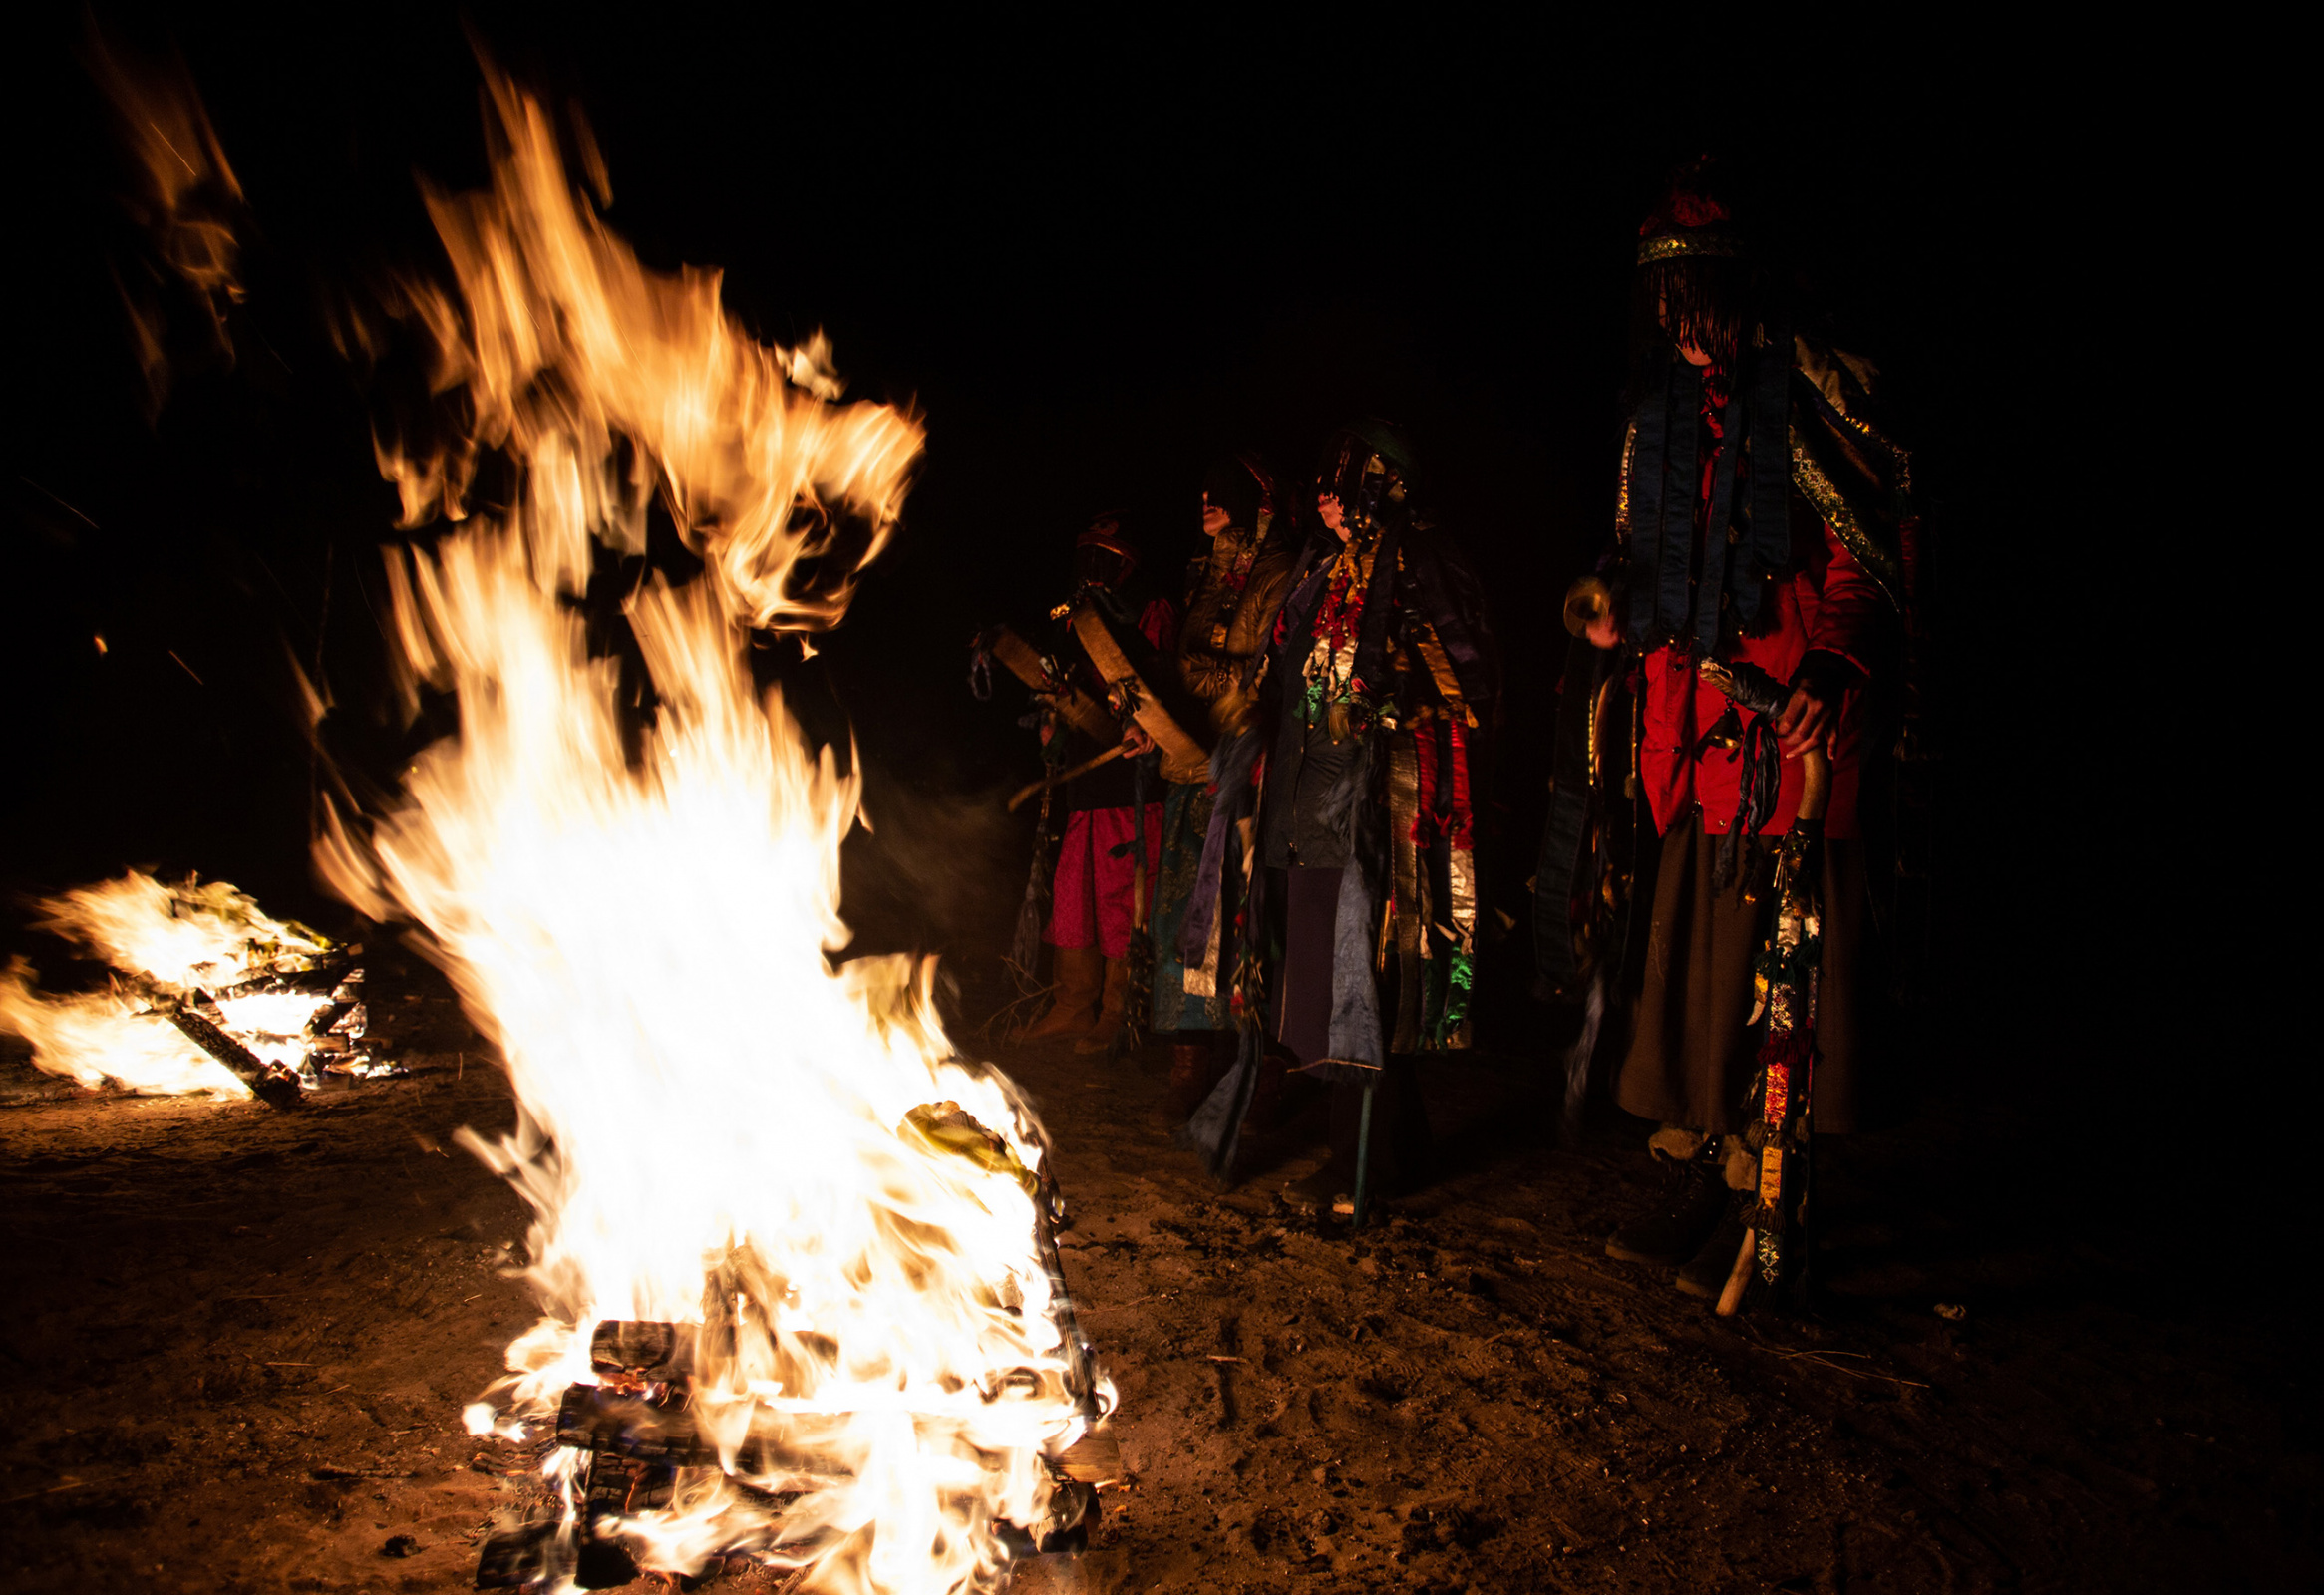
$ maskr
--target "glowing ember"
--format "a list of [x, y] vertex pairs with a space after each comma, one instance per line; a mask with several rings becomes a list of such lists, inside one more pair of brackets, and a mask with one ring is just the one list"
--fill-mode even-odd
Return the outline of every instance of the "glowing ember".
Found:
[[[32, 1041], [36, 1067], [93, 1086], [114, 1083], [142, 1093], [252, 1096], [251, 1061], [260, 1078], [293, 1089], [317, 1084], [319, 1070], [367, 1076], [389, 1070], [357, 1048], [367, 1024], [353, 954], [299, 923], [274, 919], [238, 888], [223, 882], [167, 884], [133, 870], [123, 877], [41, 902], [39, 926], [83, 945], [120, 970], [127, 981], [104, 993], [42, 997], [21, 960], [0, 977], [0, 1026]], [[221, 1060], [221, 1053], [244, 1063], [242, 1074]]]
[[[748, 1551], [833, 1590], [952, 1591], [995, 1587], [1012, 1553], [1073, 1528], [1089, 1498], [1064, 1458], [1113, 1401], [1072, 1327], [1049, 1238], [1055, 1203], [1038, 1124], [1005, 1079], [956, 1059], [930, 1002], [931, 963], [865, 958], [839, 967], [838, 847], [857, 814], [858, 785], [750, 682], [746, 625], [823, 628], [840, 618], [857, 570], [890, 533], [921, 442], [916, 422], [884, 405], [842, 405], [820, 338], [802, 352], [759, 346], [724, 317], [715, 275], [647, 273], [566, 181], [549, 123], [535, 104], [494, 80], [500, 149], [490, 193], [429, 199], [459, 290], [407, 289], [447, 384], [466, 387], [475, 434], [426, 460], [381, 450], [411, 517], [465, 518], [464, 483], [479, 448], [498, 449], [522, 469], [516, 509], [390, 560], [393, 625], [407, 679], [459, 695], [463, 731], [416, 760], [397, 810], [370, 822], [334, 813], [317, 850], [326, 878], [367, 912], [417, 919], [481, 1028], [498, 1042], [519, 1102], [518, 1129], [495, 1145], [467, 1138], [534, 1207], [530, 1274], [546, 1315], [508, 1350], [509, 1376], [470, 1416], [475, 1432], [565, 1439], [548, 1463], [565, 1511], [489, 1549], [480, 1579], [619, 1582], [628, 1564], [692, 1574], [719, 1552]], [[659, 496], [709, 571], [684, 589], [649, 580], [625, 606], [660, 706], [641, 739], [626, 736], [614, 662], [591, 658], [575, 607], [596, 541], [641, 551], [645, 506]]]

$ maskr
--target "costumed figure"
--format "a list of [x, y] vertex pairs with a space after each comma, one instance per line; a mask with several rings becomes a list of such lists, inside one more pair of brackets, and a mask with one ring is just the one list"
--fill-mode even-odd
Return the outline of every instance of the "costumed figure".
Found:
[[[1246, 845], [1207, 846], [1215, 798], [1210, 758], [1174, 759], [1164, 753], [1161, 773], [1167, 784], [1155, 923], [1156, 964], [1152, 1028], [1172, 1041], [1168, 1113], [1173, 1121], [1185, 1119], [1212, 1089], [1230, 1060], [1232, 983], [1241, 944], [1239, 932], [1247, 898]], [[1256, 456], [1247, 452], [1216, 461], [1205, 475], [1201, 522], [1208, 546], [1188, 566], [1186, 614], [1178, 638], [1177, 667], [1188, 696], [1203, 707], [1212, 746], [1230, 742], [1248, 727], [1253, 708], [1250, 689], [1287, 588], [1295, 555], [1271, 474]]]
[[1188, 1132], [1222, 1178], [1230, 1175], [1246, 1104], [1269, 1093], [1288, 1067], [1330, 1084], [1331, 1162], [1288, 1192], [1294, 1203], [1360, 1214], [1367, 1186], [1391, 1191], [1418, 1178], [1429, 1140], [1413, 1054], [1467, 1045], [1478, 903], [1473, 806], [1479, 747], [1496, 697], [1497, 672], [1478, 584], [1447, 538], [1415, 510], [1416, 470], [1409, 447], [1393, 429], [1369, 421], [1340, 430], [1325, 448], [1314, 488], [1316, 517], [1275, 624], [1253, 731], [1213, 754], [1214, 835], [1241, 767], [1259, 773], [1254, 846], [1260, 869], [1245, 916], [1281, 949], [1266, 967], [1262, 1009], [1255, 960], [1246, 958], [1236, 997], [1255, 1024], [1235, 1069], [1197, 1112]]
[[[1902, 681], [1919, 553], [1907, 459], [1871, 415], [1869, 366], [1793, 333], [1777, 313], [1727, 208], [1695, 166], [1642, 228], [1638, 252], [1643, 361], [1624, 449], [1613, 552], [1567, 596], [1566, 626], [1585, 642], [1568, 668], [1551, 817], [1538, 879], [1536, 941], [1546, 984], [1593, 1005], [1571, 1067], [1586, 1070], [1596, 1008], [1625, 949], [1622, 922], [1632, 861], [1653, 878], [1636, 1021], [1613, 1091], [1620, 1107], [1661, 1124], [1649, 1145], [1671, 1174], [1671, 1194], [1608, 1239], [1613, 1257], [1679, 1267], [1681, 1289], [1719, 1297], [1757, 1212], [1767, 1254], [1768, 1159], [1803, 1154], [1782, 1205], [1798, 1211], [1809, 1117], [1824, 1131], [1851, 1129], [1871, 1030], [1867, 870], [1858, 809], [1868, 740], [1894, 741], [1911, 706], [1882, 685]], [[1658, 843], [1642, 835], [1633, 860], [1621, 834], [1639, 800]]]
[[[1092, 658], [1081, 628], [1087, 615], [1100, 614], [1112, 629], [1162, 650], [1174, 643], [1178, 614], [1169, 599], [1140, 597], [1134, 582], [1140, 558], [1116, 515], [1100, 515], [1076, 540], [1072, 593], [1052, 613], [1051, 645], [1042, 656], [1048, 698], [1057, 710], [1041, 722], [1045, 754], [1056, 772], [1073, 774], [1055, 788], [1064, 820], [1045, 942], [1052, 948], [1053, 1000], [1048, 1012], [1025, 1033], [1028, 1040], [1072, 1039], [1076, 1053], [1099, 1053], [1119, 1048], [1130, 1016], [1133, 940], [1160, 855], [1163, 807], [1146, 795], [1156, 788], [1154, 742], [1137, 728], [1131, 704], [1108, 688], [1115, 677]], [[1094, 725], [1088, 708], [1093, 703], [1103, 709]]]

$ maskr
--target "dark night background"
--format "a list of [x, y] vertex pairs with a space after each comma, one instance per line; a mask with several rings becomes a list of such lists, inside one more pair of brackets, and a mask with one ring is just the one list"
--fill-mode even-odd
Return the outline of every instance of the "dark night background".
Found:
[[[7, 945], [54, 955], [21, 928], [26, 897], [142, 863], [233, 879], [276, 908], [339, 922], [305, 863], [311, 774], [285, 657], [320, 658], [351, 721], [378, 701], [377, 545], [395, 534], [368, 434], [376, 399], [330, 351], [325, 306], [393, 265], [434, 263], [414, 172], [459, 189], [483, 180], [477, 70], [463, 18], [517, 77], [587, 112], [614, 181], [609, 219], [654, 266], [723, 266], [729, 306], [760, 336], [789, 343], [826, 327], [852, 395], [910, 400], [926, 414], [930, 445], [904, 527], [798, 693], [847, 713], [875, 775], [933, 808], [1027, 779], [1032, 757], [1008, 688], [980, 706], [964, 691], [964, 641], [977, 626], [1053, 602], [1073, 532], [1102, 506], [1138, 515], [1153, 569], [1173, 573], [1193, 549], [1200, 467], [1213, 453], [1254, 443], [1296, 478], [1333, 422], [1368, 411], [1401, 419], [1416, 439], [1439, 510], [1487, 577], [1511, 677], [1492, 899], [1516, 905], [1536, 847], [1564, 583], [1596, 554], [1610, 519], [1634, 230], [1676, 160], [1721, 150], [1832, 335], [1881, 364], [1936, 537], [1941, 823], [1934, 998], [1911, 1017], [1913, 1091], [2011, 1105], [2025, 1145], [2057, 1128], [2075, 1169], [2120, 1190], [2118, 1153], [2196, 1044], [2138, 948], [2168, 939], [2177, 909], [2155, 898], [2118, 912], [2124, 816], [2092, 812], [2135, 764], [2108, 695], [2076, 689], [2078, 548], [2099, 517], [2059, 394], [2087, 394], [2086, 317], [2057, 316], [2039, 244], [2106, 137], [2077, 74], [2023, 54], [1986, 62], [1949, 35], [1581, 38], [1545, 15], [1418, 35], [1355, 26], [957, 23], [741, 21], [661, 7], [599, 22], [572, 8], [490, 5], [308, 13], [285, 26], [230, 9], [103, 7], [103, 23], [131, 54], [183, 55], [255, 218], [231, 368], [180, 335], [172, 393], [149, 423], [116, 280], [137, 280], [141, 243], [115, 198], [130, 182], [110, 111], [79, 61], [87, 14], [62, 6], [18, 25], [6, 87], [15, 184], [0, 580], [8, 723], [0, 878]], [[1521, 1057], [1538, 1010], [1503, 992], [1495, 1045]]]

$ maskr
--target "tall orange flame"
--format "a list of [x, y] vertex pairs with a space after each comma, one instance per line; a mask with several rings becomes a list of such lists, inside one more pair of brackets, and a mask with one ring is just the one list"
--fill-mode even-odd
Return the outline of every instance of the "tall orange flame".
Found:
[[[570, 586], [586, 574], [590, 536], [626, 553], [642, 552], [649, 496], [661, 491], [683, 535], [708, 558], [723, 603], [739, 621], [758, 628], [827, 629], [845, 611], [856, 572], [881, 550], [896, 518], [923, 436], [914, 420], [885, 405], [833, 405], [842, 390], [822, 333], [797, 350], [758, 344], [723, 313], [718, 272], [650, 273], [565, 179], [551, 120], [503, 79], [488, 75], [501, 142], [490, 192], [453, 196], [429, 189], [428, 206], [450, 259], [457, 294], [426, 284], [409, 284], [408, 307], [434, 343], [438, 389], [465, 389], [475, 417], [459, 447], [419, 460], [383, 446], [382, 471], [401, 487], [406, 523], [462, 518], [479, 450], [506, 450], [530, 468], [523, 529], [544, 580]], [[800, 579], [810, 561], [820, 580]]]
[[[181, 64], [163, 66], [131, 61], [111, 49], [93, 29], [86, 55], [93, 76], [116, 110], [123, 138], [134, 160], [137, 189], [126, 203], [154, 249], [154, 266], [180, 278], [206, 317], [208, 339], [219, 353], [232, 357], [226, 322], [228, 306], [243, 299], [236, 221], [243, 193], [190, 78]], [[166, 318], [146, 284], [121, 284], [151, 407], [158, 409], [167, 391]]]
[[[565, 179], [551, 124], [532, 100], [492, 77], [499, 149], [490, 193], [429, 197], [457, 289], [408, 288], [448, 386], [464, 389], [475, 424], [458, 445], [422, 459], [380, 449], [410, 518], [466, 520], [431, 551], [391, 557], [393, 631], [407, 676], [459, 694], [463, 730], [416, 761], [397, 809], [373, 822], [334, 813], [317, 847], [325, 877], [367, 911], [417, 919], [477, 1020], [501, 1045], [520, 1111], [514, 1134], [474, 1148], [509, 1177], [535, 1209], [531, 1275], [546, 1316], [511, 1348], [502, 1394], [520, 1420], [547, 1416], [567, 1384], [590, 1382], [590, 1330], [601, 1319], [703, 1323], [691, 1415], [723, 1463], [682, 1474], [672, 1501], [623, 1515], [613, 1529], [645, 1565], [686, 1572], [738, 1544], [815, 1570], [819, 1588], [947, 1592], [994, 1586], [1005, 1574], [1000, 1523], [1042, 1524], [1060, 1485], [1049, 1464], [1112, 1401], [1065, 1326], [1042, 1248], [1039, 1125], [1005, 1079], [957, 1059], [930, 1002], [931, 969], [899, 957], [830, 964], [847, 935], [838, 915], [838, 848], [857, 811], [858, 783], [810, 749], [776, 695], [753, 695], [745, 627], [826, 628], [893, 527], [922, 436], [912, 418], [879, 404], [841, 405], [821, 338], [797, 352], [755, 344], [721, 310], [714, 273], [649, 273]], [[626, 606], [661, 707], [636, 759], [626, 754], [613, 664], [591, 658], [568, 596], [586, 580], [590, 540], [642, 550], [644, 510], [661, 493], [709, 570], [685, 589], [649, 581]], [[523, 487], [505, 520], [468, 514], [467, 483], [486, 447], [519, 463]], [[1000, 1138], [987, 1156], [927, 1131], [929, 1104], [955, 1104]], [[799, 1495], [780, 1509], [737, 1483]]]

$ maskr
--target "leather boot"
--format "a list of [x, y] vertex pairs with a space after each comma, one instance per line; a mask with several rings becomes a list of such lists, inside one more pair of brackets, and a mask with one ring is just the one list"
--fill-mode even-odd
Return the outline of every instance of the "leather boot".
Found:
[[[1702, 1152], [1682, 1161], [1657, 1150], [1654, 1154], [1665, 1170], [1666, 1192], [1653, 1208], [1618, 1228], [1606, 1242], [1606, 1254], [1621, 1260], [1666, 1266], [1688, 1262], [1703, 1247], [1730, 1208], [1731, 1191], [1724, 1176], [1719, 1137], [1712, 1137]], [[1740, 1232], [1728, 1241], [1730, 1259], [1740, 1244]]]
[[1053, 968], [1056, 984], [1051, 1006], [1043, 1017], [1023, 1034], [1022, 1040], [1031, 1041], [1084, 1037], [1096, 1020], [1099, 1003], [1102, 958], [1096, 947], [1053, 947]]
[[1076, 1054], [1094, 1054], [1108, 1051], [1119, 1037], [1124, 1022], [1129, 978], [1129, 961], [1125, 958], [1105, 960], [1102, 996], [1095, 1024], [1073, 1045]]
[[1185, 1121], [1208, 1096], [1218, 1077], [1217, 1052], [1208, 1033], [1193, 1033], [1195, 1039], [1178, 1039], [1172, 1043], [1170, 1071], [1165, 1111], [1172, 1124]]
[[1681, 1292], [1715, 1301], [1722, 1293], [1740, 1254], [1749, 1214], [1757, 1205], [1756, 1193], [1732, 1193], [1726, 1211], [1692, 1260], [1680, 1268], [1674, 1283]]

